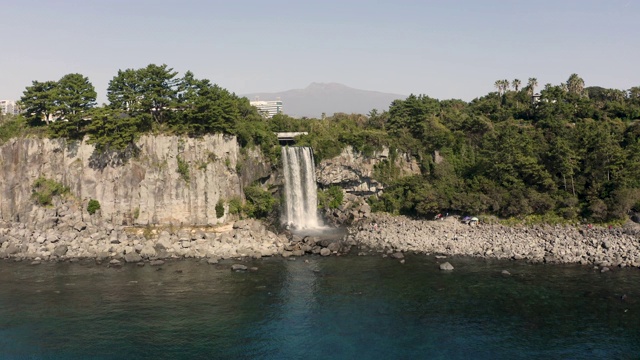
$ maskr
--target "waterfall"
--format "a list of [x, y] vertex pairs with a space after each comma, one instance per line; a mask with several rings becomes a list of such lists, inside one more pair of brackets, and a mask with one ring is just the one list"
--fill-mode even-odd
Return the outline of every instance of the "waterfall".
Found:
[[313, 229], [322, 227], [322, 222], [319, 217], [317, 211], [317, 191], [314, 162], [311, 148], [307, 147], [282, 147], [282, 157], [284, 177], [284, 184], [285, 202], [281, 219], [283, 225], [289, 226], [294, 229]]

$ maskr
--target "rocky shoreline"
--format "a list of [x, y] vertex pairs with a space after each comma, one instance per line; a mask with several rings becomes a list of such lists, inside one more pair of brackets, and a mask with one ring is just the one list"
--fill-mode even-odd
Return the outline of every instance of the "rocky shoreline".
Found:
[[300, 237], [290, 233], [277, 234], [271, 231], [259, 220], [242, 220], [219, 227], [164, 226], [160, 227], [137, 227], [115, 226], [98, 215], [90, 215], [75, 205], [60, 204], [49, 208], [38, 208], [28, 222], [0, 222], [0, 259], [8, 259], [30, 261], [35, 265], [43, 261], [61, 261], [83, 259], [94, 259], [99, 262], [109, 261], [111, 265], [119, 265], [123, 262], [158, 265], [165, 259], [194, 258], [205, 259], [213, 265], [221, 259], [242, 258], [258, 258], [278, 255], [284, 257], [301, 256], [307, 253], [325, 256], [349, 251], [351, 247], [339, 238]]
[[438, 221], [417, 220], [385, 214], [368, 214], [349, 229], [348, 234], [323, 237], [313, 236], [300, 236], [290, 233], [276, 234], [258, 220], [242, 220], [219, 227], [187, 227], [175, 226], [153, 227], [136, 227], [114, 226], [97, 215], [90, 215], [78, 207], [59, 204], [52, 208], [38, 208], [28, 222], [0, 222], [0, 259], [24, 260], [37, 264], [43, 261], [73, 261], [77, 259], [94, 259], [100, 263], [108, 261], [112, 266], [124, 263], [158, 264], [167, 259], [192, 258], [204, 259], [213, 265], [222, 259], [257, 258], [273, 256], [296, 257], [312, 254], [324, 256], [347, 254], [356, 245], [360, 255], [382, 253], [401, 260], [405, 252], [432, 254], [443, 256], [464, 256], [520, 260], [549, 263], [574, 263], [604, 267], [640, 267], [640, 230], [630, 226], [617, 228], [554, 226], [512, 227], [484, 224], [473, 226], [465, 225], [453, 217]]
[[573, 263], [598, 266], [604, 269], [616, 266], [623, 267], [640, 267], [640, 231], [631, 223], [626, 226], [617, 228], [560, 226], [543, 225], [527, 227], [511, 227], [500, 225], [482, 224], [471, 226], [462, 223], [453, 217], [438, 221], [414, 220], [401, 216], [392, 216], [384, 214], [374, 214], [373, 221], [361, 224], [351, 232], [355, 243], [375, 249], [383, 249], [390, 254], [406, 252], [415, 252], [428, 254], [521, 260], [539, 263]]

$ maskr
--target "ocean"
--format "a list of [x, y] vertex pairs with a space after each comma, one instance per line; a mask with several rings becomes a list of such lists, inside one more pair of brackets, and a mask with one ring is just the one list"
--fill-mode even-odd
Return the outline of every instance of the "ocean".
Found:
[[[0, 359], [541, 359], [640, 359], [640, 269], [616, 269], [603, 273], [588, 266], [532, 264], [519, 261], [503, 261], [453, 257], [441, 260], [425, 255], [407, 255], [404, 264], [376, 253], [370, 256], [302, 257], [292, 260], [276, 257], [249, 261], [243, 263], [258, 270], [238, 272], [229, 270], [235, 260], [212, 265], [196, 260], [169, 261], [161, 267], [127, 265], [120, 268], [112, 268], [89, 261], [72, 263], [44, 263], [33, 267], [27, 262], [0, 261]], [[439, 271], [438, 262], [448, 261], [456, 268], [450, 272]], [[512, 275], [502, 275], [504, 269]]]

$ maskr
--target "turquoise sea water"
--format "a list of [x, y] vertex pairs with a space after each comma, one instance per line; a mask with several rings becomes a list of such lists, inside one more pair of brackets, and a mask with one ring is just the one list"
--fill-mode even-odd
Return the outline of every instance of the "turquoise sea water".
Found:
[[[118, 269], [90, 263], [28, 265], [0, 260], [0, 359], [436, 359], [640, 359], [640, 269], [617, 269], [608, 273], [600, 273], [588, 267], [559, 265], [532, 265], [521, 262], [449, 258], [456, 270], [449, 273], [441, 272], [434, 257], [411, 255], [404, 264], [381, 256], [307, 257], [292, 261], [280, 258], [267, 258], [247, 264], [260, 268], [254, 272], [231, 272], [229, 263], [212, 266], [194, 260], [169, 262], [160, 268], [128, 266]], [[512, 276], [500, 275], [506, 268]]]

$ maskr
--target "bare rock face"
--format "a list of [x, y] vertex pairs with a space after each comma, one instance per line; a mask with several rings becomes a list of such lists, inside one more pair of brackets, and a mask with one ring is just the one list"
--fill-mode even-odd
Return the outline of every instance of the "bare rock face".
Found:
[[347, 193], [363, 196], [378, 194], [379, 195], [383, 189], [383, 185], [373, 178], [374, 172], [374, 167], [384, 161], [393, 161], [395, 166], [400, 169], [400, 172], [403, 176], [421, 173], [417, 161], [410, 156], [402, 153], [391, 154], [387, 148], [368, 156], [357, 152], [350, 146], [343, 150], [341, 154], [335, 158], [323, 160], [316, 168], [316, 175], [318, 183], [324, 186], [338, 185], [344, 188]]
[[[216, 216], [215, 206], [220, 199], [224, 201], [241, 195], [241, 181], [250, 182], [256, 179], [241, 179], [236, 170], [240, 168], [252, 169], [251, 176], [264, 176], [265, 169], [249, 165], [259, 156], [254, 154], [240, 167], [236, 167], [239, 161], [239, 148], [235, 137], [219, 135], [209, 135], [198, 139], [170, 136], [143, 136], [136, 144], [136, 153], [125, 161], [112, 154], [96, 154], [93, 145], [77, 141], [68, 142], [60, 139], [11, 139], [0, 148], [0, 221], [36, 223], [43, 223], [61, 214], [48, 214], [46, 209], [35, 206], [31, 198], [33, 182], [40, 176], [55, 180], [70, 188], [70, 194], [82, 202], [80, 207], [67, 209], [68, 215], [77, 220], [70, 226], [78, 231], [84, 230], [86, 220], [89, 216], [85, 208], [89, 199], [99, 200], [100, 209], [96, 215], [114, 225], [177, 224], [210, 225], [225, 222], [227, 213], [220, 218]], [[178, 163], [187, 165], [188, 171], [178, 172]]]

